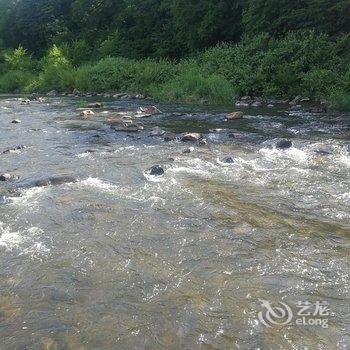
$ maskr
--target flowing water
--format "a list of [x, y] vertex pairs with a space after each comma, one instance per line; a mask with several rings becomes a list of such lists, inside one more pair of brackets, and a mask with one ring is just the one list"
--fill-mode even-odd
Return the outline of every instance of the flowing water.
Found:
[[[0, 101], [0, 152], [24, 144], [27, 148], [0, 154], [0, 173], [8, 172], [20, 178], [0, 183], [0, 349], [315, 349], [346, 349], [350, 343], [350, 121], [349, 114], [316, 114], [284, 111], [277, 109], [247, 111], [244, 119], [225, 123], [221, 113], [229, 110], [165, 105], [159, 106], [165, 114], [142, 119], [145, 129], [138, 133], [116, 132], [107, 120], [135, 114], [139, 101], [105, 101], [105, 106], [88, 119], [80, 117], [77, 109], [83, 101], [72, 98], [51, 98], [46, 102], [21, 106], [16, 98], [2, 97]], [[327, 320], [328, 326], [296, 324], [298, 301], [314, 304], [325, 300], [328, 304], [328, 315], [315, 315]], [[208, 145], [188, 144], [178, 141], [164, 142], [162, 137], [149, 135], [155, 125], [173, 133], [203, 131]], [[286, 324], [279, 319], [264, 325], [258, 317], [265, 309], [262, 304], [265, 299], [275, 308], [287, 304], [293, 312], [293, 320]], [[161, 164], [166, 171], [163, 177], [151, 177], [143, 171], [155, 164]], [[293, 148], [278, 151], [273, 145], [282, 138], [292, 139]], [[45, 185], [45, 178], [70, 176], [57, 184]], [[220, 160], [226, 156], [234, 156], [234, 163], [226, 164]], [[190, 146], [195, 149], [190, 153], [181, 153]], [[21, 119], [21, 124], [11, 124], [12, 119]]]

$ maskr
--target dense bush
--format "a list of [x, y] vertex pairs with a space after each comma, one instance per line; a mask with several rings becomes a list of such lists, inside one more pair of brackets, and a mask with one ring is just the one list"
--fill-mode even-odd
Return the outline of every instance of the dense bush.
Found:
[[228, 104], [233, 101], [233, 90], [232, 86], [224, 77], [216, 75], [210, 75], [206, 76], [197, 70], [190, 70], [185, 72], [165, 83], [159, 86], [155, 86], [151, 91], [153, 96], [161, 100], [172, 101], [180, 101], [188, 103], [195, 103], [199, 101], [205, 101], [212, 104]]
[[72, 66], [69, 60], [63, 55], [62, 51], [58, 47], [54, 45], [47, 53], [40, 62], [41, 70], [39, 74], [24, 90], [28, 92], [37, 91], [42, 91], [46, 92], [52, 90], [65, 91], [69, 91], [73, 89], [75, 85], [75, 71]]
[[172, 78], [177, 73], [177, 65], [168, 61], [162, 60], [142, 60], [138, 61], [122, 58], [114, 58], [110, 57], [101, 60], [95, 64], [91, 64], [85, 65], [79, 68], [76, 73], [76, 88], [83, 91], [119, 91], [140, 92], [149, 93], [153, 86], [161, 84]]
[[7, 72], [0, 76], [0, 92], [19, 92], [24, 91], [27, 86], [32, 82], [34, 77], [30, 72], [26, 72], [19, 70], [11, 70]]
[[221, 44], [189, 58], [178, 62], [158, 59], [142, 59], [138, 60], [119, 57], [107, 57], [95, 62], [91, 61], [76, 68], [72, 63], [87, 46], [82, 42], [73, 44], [76, 54], [69, 57], [69, 49], [53, 46], [39, 62], [31, 58], [22, 47], [3, 55], [3, 69], [8, 73], [1, 75], [0, 88], [4, 91], [22, 90], [27, 92], [56, 90], [61, 91], [71, 91], [75, 88], [82, 91], [100, 92], [107, 91], [119, 91], [145, 93], [158, 99], [171, 101], [198, 102], [202, 100], [218, 104], [231, 103], [234, 96], [249, 94], [270, 97], [292, 97], [298, 95], [306, 96], [316, 100], [329, 99], [334, 107], [347, 108], [350, 91], [349, 54], [350, 50], [350, 40], [348, 35], [334, 40], [325, 35], [318, 35], [311, 30], [287, 34], [284, 38], [273, 38], [266, 34], [244, 39], [236, 45]]
[[260, 35], [253, 38], [246, 38], [240, 43], [234, 46], [225, 44], [212, 48], [200, 55], [198, 60], [200, 65], [205, 72], [224, 75], [231, 83], [237, 94], [256, 94], [268, 96], [283, 96], [288, 97], [303, 93], [312, 98], [321, 98], [326, 96], [334, 86], [342, 80], [342, 75], [346, 66], [339, 55], [337, 48], [337, 42], [333, 42], [326, 35], [317, 35], [313, 32], [298, 32], [289, 34], [281, 39], [272, 38], [265, 34]]

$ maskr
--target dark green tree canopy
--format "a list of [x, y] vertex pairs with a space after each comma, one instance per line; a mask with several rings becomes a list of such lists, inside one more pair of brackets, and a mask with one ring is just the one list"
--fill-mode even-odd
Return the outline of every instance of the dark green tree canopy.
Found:
[[0, 40], [6, 47], [13, 48], [21, 45], [37, 56], [42, 54], [53, 44], [61, 45], [65, 42], [73, 53], [84, 47], [84, 56], [88, 53], [94, 58], [109, 55], [117, 55], [134, 58], [147, 57], [159, 57], [180, 58], [223, 42], [238, 42], [243, 35], [251, 36], [266, 32], [274, 36], [284, 35], [288, 32], [303, 29], [308, 29], [334, 36], [350, 32], [350, 0], [200, 0], [27, 0], [0, 0]]

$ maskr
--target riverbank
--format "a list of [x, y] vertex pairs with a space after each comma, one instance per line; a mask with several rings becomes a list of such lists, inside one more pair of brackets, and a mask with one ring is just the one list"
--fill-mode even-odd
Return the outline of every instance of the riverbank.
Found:
[[347, 36], [332, 39], [324, 35], [317, 35], [312, 32], [290, 34], [278, 39], [262, 35], [246, 39], [235, 45], [223, 44], [179, 61], [148, 59], [137, 60], [118, 57], [106, 57], [76, 66], [72, 64], [72, 59], [64, 49], [54, 45], [43, 58], [37, 60], [28, 55], [22, 47], [5, 56], [5, 62], [0, 70], [0, 92], [46, 93], [53, 90], [70, 94], [76, 91], [87, 94], [125, 91], [132, 95], [141, 94], [159, 101], [182, 103], [194, 103], [231, 105], [246, 96], [258, 96], [250, 103], [269, 103], [270, 99], [291, 102], [298, 96], [305, 100], [318, 102], [322, 101], [324, 106], [341, 110], [350, 110], [350, 78], [348, 46], [350, 41]]

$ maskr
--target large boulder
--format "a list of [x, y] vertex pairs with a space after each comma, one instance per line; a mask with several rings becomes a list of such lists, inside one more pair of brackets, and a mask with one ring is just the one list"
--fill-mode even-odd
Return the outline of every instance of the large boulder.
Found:
[[194, 142], [198, 141], [202, 138], [202, 134], [198, 133], [188, 133], [184, 135], [181, 139], [181, 141], [186, 142]]
[[239, 111], [235, 111], [237, 112], [233, 112], [226, 115], [226, 119], [229, 120], [231, 120], [242, 119], [244, 115], [243, 112]]

